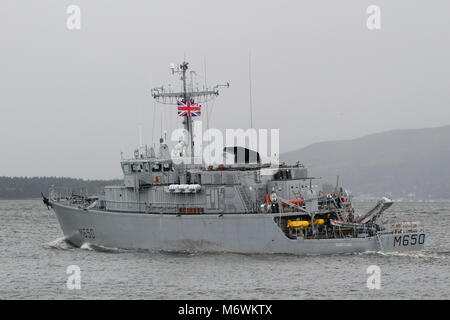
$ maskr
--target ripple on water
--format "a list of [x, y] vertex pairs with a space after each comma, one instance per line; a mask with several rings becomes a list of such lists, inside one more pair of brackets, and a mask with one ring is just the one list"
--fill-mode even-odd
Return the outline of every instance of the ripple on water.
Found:
[[[147, 250], [128, 250], [104, 247], [88, 243], [79, 248], [74, 247], [63, 236], [54, 214], [43, 206], [40, 200], [13, 201], [0, 201], [2, 223], [7, 228], [0, 228], [1, 298], [71, 299], [96, 298], [143, 298], [150, 299], [175, 297], [180, 299], [215, 298], [237, 299], [241, 298], [258, 299], [282, 298], [293, 299], [374, 299], [441, 299], [450, 298], [448, 262], [450, 255], [450, 213], [450, 203], [417, 204], [413, 203], [397, 203], [385, 217], [425, 221], [427, 236], [425, 251], [390, 253], [371, 252], [339, 255], [316, 255], [306, 256], [267, 254], [249, 255], [233, 253], [167, 252], [158, 252]], [[82, 271], [82, 294], [66, 290], [66, 267], [73, 264], [79, 265]], [[382, 271], [382, 289], [375, 292], [367, 289], [367, 266], [379, 265]], [[369, 207], [374, 204], [362, 204]]]

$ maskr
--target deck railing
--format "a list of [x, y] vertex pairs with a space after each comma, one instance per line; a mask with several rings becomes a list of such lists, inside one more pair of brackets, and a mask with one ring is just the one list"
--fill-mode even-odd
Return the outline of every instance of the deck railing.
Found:
[[378, 233], [393, 233], [397, 234], [401, 233], [422, 232], [424, 231], [424, 229], [422, 221], [412, 221], [410, 222], [398, 222], [384, 225], [382, 226], [386, 228], [385, 229]]

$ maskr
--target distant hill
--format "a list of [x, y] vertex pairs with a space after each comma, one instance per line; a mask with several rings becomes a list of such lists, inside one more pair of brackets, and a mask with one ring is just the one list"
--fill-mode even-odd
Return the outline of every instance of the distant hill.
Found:
[[59, 188], [64, 188], [78, 194], [89, 194], [101, 192], [104, 186], [109, 185], [119, 185], [123, 183], [122, 180], [87, 180], [70, 178], [52, 177], [0, 177], [0, 199], [18, 199], [37, 198], [41, 197], [41, 191], [45, 195], [47, 195], [49, 189], [52, 185]]
[[356, 139], [316, 143], [301, 149], [286, 153], [281, 155], [281, 161], [292, 162], [299, 160], [308, 167], [310, 176], [323, 177], [323, 182], [335, 184], [337, 174], [344, 185], [356, 195], [368, 194], [376, 196], [385, 195], [408, 198], [421, 199], [445, 199], [450, 200], [450, 125], [445, 127], [405, 130], [397, 130], [373, 134]]

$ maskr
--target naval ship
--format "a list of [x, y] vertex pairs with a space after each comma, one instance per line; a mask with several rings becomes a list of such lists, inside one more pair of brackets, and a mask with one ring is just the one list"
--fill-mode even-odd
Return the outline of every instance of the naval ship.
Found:
[[223, 154], [231, 157], [233, 162], [210, 165], [193, 161], [194, 153], [193, 122], [200, 113], [200, 103], [218, 96], [221, 85], [199, 90], [188, 84], [188, 62], [170, 66], [173, 74], [179, 74], [183, 85], [177, 93], [163, 86], [152, 89], [152, 95], [156, 102], [177, 105], [186, 133], [186, 141], [180, 141], [186, 148], [178, 148], [176, 160], [170, 151], [166, 139], [161, 138], [158, 145], [136, 149], [132, 157], [128, 159], [122, 159], [120, 164], [124, 175], [123, 185], [105, 187], [103, 192], [98, 195], [86, 195], [64, 194], [52, 187], [47, 198], [43, 195], [43, 202], [54, 211], [67, 241], [79, 247], [86, 243], [110, 248], [141, 249], [160, 251], [309, 254], [328, 254], [366, 252], [417, 251], [424, 247], [425, 235], [421, 222], [402, 222], [388, 223], [382, 220], [382, 214], [395, 203], [385, 196], [377, 201], [371, 210], [361, 213], [355, 212], [351, 198], [339, 184], [332, 192], [326, 192], [312, 182], [315, 178], [309, 177], [307, 168], [299, 162], [290, 165], [283, 163], [275, 165], [263, 162], [258, 152], [245, 147], [232, 145], [223, 147]]

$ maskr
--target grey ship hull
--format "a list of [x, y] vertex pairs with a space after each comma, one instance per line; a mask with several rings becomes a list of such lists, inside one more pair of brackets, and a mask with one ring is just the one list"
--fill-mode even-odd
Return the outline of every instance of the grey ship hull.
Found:
[[[227, 252], [246, 253], [326, 254], [347, 253], [373, 251], [414, 251], [423, 249], [424, 233], [382, 234], [378, 236], [363, 238], [319, 239], [289, 239], [273, 220], [279, 214], [225, 214], [221, 216], [214, 214], [192, 215], [148, 214], [113, 212], [94, 210], [85, 210], [75, 207], [63, 205], [59, 203], [51, 203], [64, 234], [68, 241], [77, 246], [87, 243], [113, 248], [136, 249], [145, 249], [159, 251]], [[417, 239], [413, 243], [410, 238]]]

